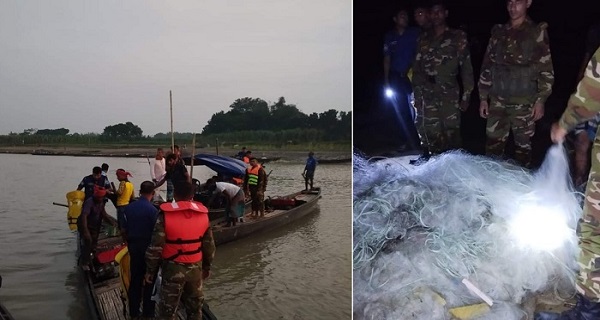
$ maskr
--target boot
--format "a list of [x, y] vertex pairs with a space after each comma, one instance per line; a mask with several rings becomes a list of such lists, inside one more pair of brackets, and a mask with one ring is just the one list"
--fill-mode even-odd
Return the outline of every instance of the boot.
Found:
[[416, 166], [418, 166], [426, 162], [430, 159], [431, 155], [431, 153], [427, 150], [424, 151], [424, 152], [419, 158], [415, 159], [409, 161], [409, 164]]
[[560, 314], [544, 312], [536, 313], [533, 320], [591, 320], [600, 319], [600, 303], [591, 301], [587, 298], [579, 294], [577, 296], [577, 303], [574, 308], [565, 311]]

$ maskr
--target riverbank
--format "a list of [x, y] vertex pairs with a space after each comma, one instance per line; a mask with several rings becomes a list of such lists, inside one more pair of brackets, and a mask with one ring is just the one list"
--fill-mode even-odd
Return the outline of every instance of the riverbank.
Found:
[[[100, 146], [85, 147], [81, 146], [41, 146], [37, 147], [29, 146], [15, 146], [9, 147], [5, 146], [0, 148], [0, 153], [21, 154], [32, 154], [42, 156], [63, 156], [86, 157], [108, 157], [153, 158], [156, 151], [156, 147], [140, 146], [122, 147]], [[279, 160], [293, 162], [305, 162], [308, 150], [304, 151], [279, 149], [273, 150], [268, 150], [252, 149], [254, 156], [258, 158], [274, 159], [279, 158]], [[336, 150], [318, 150], [318, 148], [314, 150], [316, 158], [328, 160], [351, 159], [352, 155], [350, 150], [346, 151]], [[219, 155], [232, 156], [236, 154], [240, 150], [229, 148], [219, 148]], [[194, 153], [217, 154], [216, 149], [212, 148], [197, 148]], [[188, 147], [183, 149], [183, 156], [189, 156], [192, 150]]]

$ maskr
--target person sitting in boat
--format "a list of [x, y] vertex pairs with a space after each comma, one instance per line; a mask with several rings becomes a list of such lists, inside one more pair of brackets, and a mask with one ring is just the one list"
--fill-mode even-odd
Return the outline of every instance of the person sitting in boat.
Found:
[[140, 316], [140, 303], [143, 299], [143, 305], [142, 316], [145, 318], [153, 318], [155, 315], [155, 302], [151, 300], [154, 283], [145, 283], [144, 278], [146, 271], [145, 253], [151, 241], [153, 229], [157, 219], [158, 213], [158, 209], [153, 205], [152, 200], [155, 194], [154, 183], [150, 181], [145, 181], [141, 183], [139, 192], [140, 196], [138, 200], [125, 207], [124, 214], [125, 218], [124, 229], [124, 234], [126, 235], [128, 250], [130, 257], [130, 271], [131, 279], [128, 293], [129, 311], [131, 318], [135, 319]]
[[264, 192], [266, 191], [267, 183], [267, 176], [265, 170], [261, 167], [256, 158], [253, 157], [249, 159], [250, 167], [246, 169], [246, 173], [243, 186], [246, 197], [250, 197], [252, 200], [252, 212], [251, 217], [258, 217], [258, 213], [260, 212], [260, 217], [264, 217], [264, 213], [265, 209], [264, 204]]
[[119, 226], [108, 215], [105, 209], [105, 203], [104, 198], [107, 193], [106, 189], [98, 186], [94, 186], [92, 197], [84, 201], [81, 215], [78, 219], [78, 228], [82, 242], [81, 249], [80, 264], [84, 270], [89, 270], [90, 258], [90, 254], [95, 251], [100, 229], [103, 221], [106, 221], [115, 227]]
[[76, 190], [80, 190], [84, 189], [85, 195], [85, 200], [86, 200], [92, 197], [94, 192], [94, 187], [97, 186], [104, 188], [108, 191], [111, 187], [109, 180], [104, 176], [102, 176], [102, 171], [101, 167], [94, 167], [91, 175], [85, 176], [79, 184]]
[[128, 177], [132, 176], [130, 173], [121, 168], [116, 171], [116, 175], [119, 182], [119, 186], [116, 192], [117, 197], [116, 201], [117, 217], [118, 224], [121, 231], [123, 234], [124, 224], [124, 210], [127, 205], [134, 199], [134, 187], [132, 183], [128, 181]]
[[240, 160], [244, 160], [243, 159], [246, 155], [247, 149], [246, 151], [246, 147], [242, 147], [241, 151], [237, 153], [236, 158]]
[[305, 167], [302, 176], [304, 177], [305, 181], [305, 191], [308, 191], [308, 187], [310, 183], [310, 190], [314, 189], [313, 188], [313, 184], [314, 174], [317, 165], [317, 161], [314, 157], [314, 152], [310, 151], [312, 152], [309, 152]]
[[156, 183], [156, 188], [160, 187], [166, 181], [170, 180], [173, 185], [173, 193], [169, 194], [167, 191], [167, 202], [173, 202], [173, 194], [177, 185], [181, 185], [183, 182], [187, 182], [191, 184], [191, 178], [185, 166], [179, 157], [174, 153], [167, 155], [166, 162], [166, 173], [162, 180]]
[[162, 281], [160, 291], [161, 300], [158, 309], [158, 319], [175, 319], [180, 300], [185, 308], [187, 319], [202, 319], [202, 306], [204, 298], [202, 287], [203, 280], [208, 278], [216, 249], [208, 214], [208, 209], [200, 203], [193, 201], [193, 188], [191, 182], [184, 182], [179, 185], [175, 185], [174, 193], [175, 203], [163, 203], [160, 207], [151, 242], [146, 252], [146, 259], [147, 269], [144, 281], [149, 284], [153, 282], [160, 265], [162, 272]]
[[241, 188], [233, 184], [225, 182], [218, 182], [212, 179], [208, 179], [206, 182], [206, 188], [213, 194], [207, 205], [209, 208], [216, 196], [222, 195], [225, 200], [225, 215], [227, 223], [225, 227], [235, 226], [237, 221], [243, 222], [244, 209], [245, 205], [245, 194]]

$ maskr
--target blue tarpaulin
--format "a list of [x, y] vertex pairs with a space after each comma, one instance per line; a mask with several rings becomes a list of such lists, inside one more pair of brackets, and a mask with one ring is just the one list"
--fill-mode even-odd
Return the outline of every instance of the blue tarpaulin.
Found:
[[[214, 171], [223, 175], [235, 177], [243, 177], [247, 168], [246, 164], [242, 161], [231, 157], [207, 154], [196, 154], [194, 157], [194, 165], [204, 165], [208, 167]], [[190, 157], [182, 157], [186, 165], [191, 165]]]

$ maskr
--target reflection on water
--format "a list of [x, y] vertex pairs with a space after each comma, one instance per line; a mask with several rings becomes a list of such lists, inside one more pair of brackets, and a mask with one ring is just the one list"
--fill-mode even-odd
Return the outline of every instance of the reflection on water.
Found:
[[[221, 319], [241, 318], [280, 319], [350, 319], [351, 313], [351, 165], [318, 166], [314, 184], [323, 188], [323, 196], [315, 212], [286, 226], [218, 247], [211, 277], [205, 285], [205, 296], [215, 314]], [[138, 159], [114, 158], [53, 157], [1, 154], [0, 161], [0, 191], [3, 196], [0, 205], [0, 272], [4, 280], [0, 293], [0, 299], [17, 319], [88, 319], [88, 310], [82, 278], [75, 267], [76, 236], [67, 229], [66, 208], [51, 206], [51, 202], [65, 202], [65, 192], [75, 189], [82, 177], [91, 173], [91, 168], [104, 162], [110, 165], [109, 179], [116, 181], [114, 172], [121, 167], [133, 173], [132, 182], [137, 186], [149, 177], [150, 168], [147, 163]], [[303, 164], [268, 163], [267, 172], [272, 170], [266, 196], [289, 194], [305, 187], [301, 176]], [[211, 177], [213, 173], [205, 167], [195, 167], [193, 176], [201, 180]], [[108, 205], [109, 214], [114, 215], [114, 207]]]

